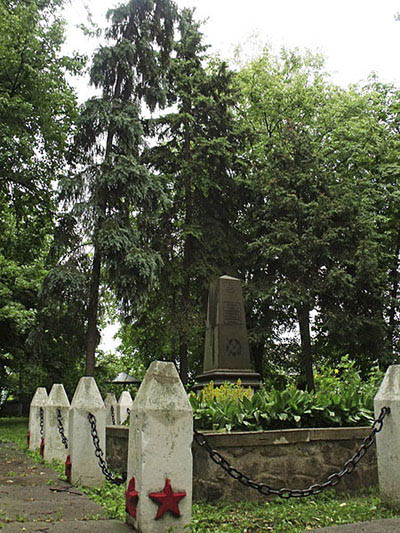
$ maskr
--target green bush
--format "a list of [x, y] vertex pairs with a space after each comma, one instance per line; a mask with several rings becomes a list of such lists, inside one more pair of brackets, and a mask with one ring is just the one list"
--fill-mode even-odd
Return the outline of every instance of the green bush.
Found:
[[223, 393], [212, 394], [208, 392], [197, 396], [192, 393], [190, 399], [194, 414], [195, 428], [206, 430], [243, 431], [253, 431], [292, 428], [323, 427], [356, 426], [370, 425], [373, 420], [373, 400], [384, 374], [376, 368], [371, 369], [367, 379], [363, 380], [354, 362], [345, 356], [337, 367], [333, 369], [322, 365], [315, 374], [315, 391], [311, 393], [298, 389], [294, 379], [288, 379], [286, 387], [282, 390], [266, 385], [250, 397], [240, 383], [235, 386], [225, 386]]

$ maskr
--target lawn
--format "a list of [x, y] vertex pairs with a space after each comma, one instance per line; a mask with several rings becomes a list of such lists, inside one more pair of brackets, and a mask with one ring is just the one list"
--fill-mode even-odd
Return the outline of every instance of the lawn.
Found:
[[[330, 490], [320, 495], [301, 499], [293, 499], [287, 500], [277, 499], [260, 503], [245, 502], [247, 489], [243, 488], [243, 502], [238, 504], [218, 503], [214, 505], [198, 502], [193, 505], [192, 522], [188, 532], [248, 532], [269, 531], [290, 533], [301, 532], [330, 525], [334, 525], [399, 516], [397, 512], [381, 500], [377, 488], [358, 495], [349, 495]], [[107, 483], [100, 489], [84, 489], [92, 498], [106, 508], [110, 517], [125, 520], [124, 486], [117, 487]], [[27, 419], [7, 418], [0, 418], [0, 442], [10, 440], [16, 442], [21, 448], [26, 448]]]
[[16, 443], [21, 447], [27, 447], [28, 418], [0, 418], [0, 442], [12, 441]]

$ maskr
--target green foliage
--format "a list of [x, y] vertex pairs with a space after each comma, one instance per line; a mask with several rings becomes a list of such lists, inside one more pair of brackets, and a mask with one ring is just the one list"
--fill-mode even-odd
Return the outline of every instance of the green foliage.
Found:
[[241, 244], [233, 224], [242, 201], [240, 187], [232, 177], [240, 166], [240, 154], [244, 134], [233, 110], [236, 100], [233, 84], [233, 73], [225, 62], [207, 56], [200, 25], [195, 19], [192, 10], [184, 9], [180, 15], [177, 38], [174, 48], [175, 56], [171, 62], [168, 74], [172, 112], [147, 122], [147, 128], [156, 141], [144, 154], [144, 160], [160, 178], [165, 190], [165, 202], [160, 212], [158, 228], [151, 236], [154, 248], [158, 250], [162, 259], [162, 266], [159, 280], [144, 309], [140, 309], [135, 325], [124, 331], [124, 338], [132, 341], [145, 363], [156, 357], [176, 361], [184, 384], [201, 368], [203, 347], [203, 332], [209, 281], [218, 275], [235, 273], [234, 257]]
[[224, 388], [223, 394], [215, 395], [210, 394], [196, 395], [191, 393], [190, 400], [194, 413], [195, 426], [200, 429], [236, 431], [254, 431], [290, 428], [356, 426], [370, 425], [374, 418], [373, 400], [383, 375], [376, 367], [372, 369], [367, 380], [363, 381], [354, 362], [345, 357], [336, 368], [332, 369], [325, 365], [321, 367], [316, 375], [316, 385], [314, 393], [300, 390], [294, 380], [289, 378], [284, 388], [278, 389], [271, 386], [265, 386], [250, 398], [243, 394], [244, 389], [239, 385]]
[[0, 442], [15, 442], [19, 447], [23, 449], [27, 449], [27, 442], [28, 420], [27, 418], [15, 417], [11, 417], [9, 418], [0, 418]]
[[300, 335], [299, 371], [306, 375], [308, 388], [313, 388], [312, 371], [313, 355], [323, 351], [335, 361], [346, 353], [364, 359], [366, 368], [376, 359], [386, 362], [389, 348], [385, 320], [388, 274], [387, 250], [382, 239], [382, 210], [386, 195], [379, 184], [385, 162], [393, 161], [392, 141], [387, 144], [382, 140], [389, 135], [388, 127], [380, 122], [385, 113], [378, 112], [378, 99], [372, 90], [342, 89], [329, 83], [320, 58], [309, 54], [301, 55], [296, 51], [284, 50], [276, 57], [266, 48], [260, 56], [243, 67], [236, 78], [241, 94], [237, 110], [252, 133], [245, 153], [252, 166], [244, 179], [250, 198], [239, 223], [248, 245], [245, 261], [252, 257], [249, 280], [249, 295], [250, 324], [258, 355], [267, 345], [266, 331], [273, 342], [284, 327], [289, 328], [298, 323]]
[[132, 357], [125, 355], [117, 355], [110, 352], [103, 352], [99, 350], [97, 354], [96, 363], [96, 382], [103, 397], [105, 397], [108, 392], [116, 394], [117, 401], [123, 390], [127, 390], [131, 395], [134, 398], [138, 389], [138, 385], [127, 385], [115, 384], [109, 383], [121, 372], [125, 372], [135, 377], [140, 380], [142, 380], [147, 369], [139, 362], [132, 364]]
[[60, 52], [64, 37], [64, 24], [60, 16], [61, 0], [53, 0], [25, 2], [13, 2], [6, 0], [0, 4], [0, 54], [2, 65], [0, 76], [0, 144], [2, 148], [0, 158], [0, 177], [6, 185], [2, 190], [17, 208], [22, 219], [31, 214], [30, 210], [46, 212], [52, 192], [49, 186], [51, 181], [63, 167], [64, 157], [71, 125], [76, 113], [75, 97], [65, 78], [65, 72], [77, 73], [82, 65], [82, 58], [62, 56]]
[[271, 531], [285, 533], [299, 533], [311, 529], [350, 523], [394, 517], [398, 514], [382, 501], [376, 489], [354, 496], [336, 493], [333, 491], [325, 492], [319, 496], [301, 499], [281, 500], [277, 499], [263, 503], [242, 502], [234, 504], [219, 503], [215, 505], [200, 503], [195, 503], [193, 507], [192, 524], [188, 531], [197, 532], [226, 532], [235, 533], [239, 531]]
[[[87, 308], [86, 373], [93, 376], [95, 364], [95, 349], [99, 341], [97, 326], [101, 313], [99, 302], [101, 287], [114, 292], [121, 313], [129, 317], [150, 286], [154, 285], [161, 260], [149, 242], [149, 232], [155, 223], [155, 214], [164, 194], [158, 179], [142, 164], [141, 155], [144, 145], [142, 121], [142, 105], [152, 111], [166, 102], [166, 72], [173, 41], [176, 7], [171, 0], [158, 0], [147, 2], [132, 0], [108, 12], [109, 27], [106, 33], [106, 43], [99, 47], [93, 57], [90, 72], [90, 83], [101, 90], [101, 94], [88, 100], [82, 107], [77, 123], [73, 149], [71, 153], [71, 175], [61, 182], [61, 198], [75, 227], [80, 229], [80, 245], [93, 250], [90, 268], [90, 287]], [[76, 248], [66, 245], [65, 252], [71, 259], [76, 255]], [[68, 227], [61, 238], [68, 244]]]
[[49, 250], [55, 208], [55, 182], [65, 170], [66, 160], [65, 156], [76, 112], [75, 94], [66, 80], [66, 74], [77, 74], [83, 65], [83, 57], [62, 55], [61, 50], [64, 39], [64, 24], [60, 15], [62, 0], [15, 2], [6, 0], [0, 3], [0, 55], [1, 61], [0, 84], [0, 374], [0, 395], [14, 394], [24, 400], [47, 375], [44, 360], [25, 345], [36, 323], [38, 302], [41, 284], [47, 272], [46, 258]]
[[[191, 525], [185, 530], [195, 532], [217, 532], [224, 531], [234, 533], [241, 531], [274, 531], [300, 533], [308, 529], [385, 518], [395, 517], [397, 513], [381, 500], [377, 490], [373, 489], [357, 495], [351, 495], [329, 491], [317, 496], [301, 499], [281, 500], [277, 498], [266, 503], [257, 503], [245, 501], [234, 504], [223, 502], [211, 504], [201, 502], [193, 504]], [[103, 488], [84, 488], [84, 492], [97, 503], [105, 508], [108, 518], [125, 521], [125, 486], [116, 487], [107, 482]]]
[[[246, 314], [255, 369], [265, 375], [281, 369], [275, 386], [266, 389], [276, 403], [289, 402], [307, 409], [308, 398], [289, 381], [286, 392], [279, 387], [285, 371], [298, 373], [310, 389], [314, 388], [313, 365], [337, 367], [344, 353], [356, 360], [364, 380], [374, 360], [383, 368], [396, 356], [399, 340], [400, 222], [398, 176], [400, 90], [372, 78], [365, 87], [340, 88], [329, 83], [321, 57], [284, 49], [277, 57], [268, 49], [233, 73], [224, 61], [207, 56], [200, 25], [188, 8], [179, 13], [173, 0], [132, 1], [111, 10], [106, 38], [94, 55], [90, 70], [91, 83], [102, 91], [77, 110], [74, 94], [64, 76], [80, 72], [84, 58], [60, 54], [63, 41], [62, 0], [15, 2], [4, 0], [0, 6], [0, 339], [0, 402], [10, 393], [28, 397], [37, 386], [62, 381], [71, 393], [81, 372], [85, 343], [94, 368], [94, 352], [100, 338], [98, 326], [110, 301], [115, 302], [114, 314], [123, 320], [121, 336], [124, 363], [99, 353], [98, 376], [102, 388], [118, 367], [139, 376], [153, 358], [176, 361], [184, 383], [201, 371], [208, 282], [225, 272], [245, 280]], [[321, 388], [335, 405], [335, 376], [325, 377], [322, 385], [317, 371], [315, 398], [325, 415], [316, 411], [302, 416], [326, 424], [367, 418], [349, 390], [336, 391], [342, 398], [330, 415]], [[278, 410], [273, 416], [297, 424], [298, 411], [286, 415]], [[216, 425], [233, 423], [232, 405]], [[241, 423], [257, 427], [258, 422], [245, 416]], [[144, 108], [157, 113], [145, 119]], [[76, 138], [69, 150], [71, 131]], [[367, 404], [368, 392], [359, 392]]]
[[125, 491], [126, 489], [125, 485], [116, 486], [106, 481], [103, 487], [99, 488], [90, 488], [88, 487], [82, 488], [82, 491], [88, 495], [95, 502], [105, 508], [108, 518], [125, 521], [126, 515]]

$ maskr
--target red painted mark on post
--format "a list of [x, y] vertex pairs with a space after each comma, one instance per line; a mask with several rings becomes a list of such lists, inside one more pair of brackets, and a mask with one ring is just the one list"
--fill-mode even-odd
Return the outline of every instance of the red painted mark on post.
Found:
[[137, 515], [137, 506], [138, 502], [139, 494], [135, 489], [135, 479], [133, 476], [130, 481], [127, 489], [125, 493], [126, 501], [126, 512], [135, 519]]
[[42, 437], [40, 445], [40, 454], [43, 458], [44, 456], [44, 449], [45, 445], [44, 438]]
[[67, 455], [67, 456], [65, 464], [65, 475], [68, 481], [71, 482], [71, 471], [72, 465], [70, 455]]
[[168, 511], [177, 517], [181, 516], [178, 504], [180, 500], [186, 496], [186, 492], [178, 492], [174, 493], [171, 486], [169, 479], [167, 477], [164, 487], [163, 491], [158, 493], [150, 493], [149, 497], [155, 501], [159, 506], [155, 519], [156, 520], [160, 518]]

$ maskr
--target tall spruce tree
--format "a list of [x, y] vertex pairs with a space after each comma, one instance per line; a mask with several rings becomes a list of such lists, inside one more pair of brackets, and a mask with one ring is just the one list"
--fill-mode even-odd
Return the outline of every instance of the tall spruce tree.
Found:
[[140, 297], [155, 278], [159, 264], [159, 257], [151, 247], [147, 236], [149, 227], [154, 221], [154, 214], [162, 192], [159, 183], [140, 161], [141, 152], [143, 148], [142, 110], [145, 106], [152, 111], [166, 103], [166, 73], [173, 43], [174, 25], [177, 15], [175, 4], [170, 0], [133, 0], [107, 13], [110, 24], [106, 36], [108, 44], [100, 47], [93, 57], [89, 81], [97, 88], [101, 89], [101, 96], [89, 99], [82, 107], [75, 138], [75, 148], [72, 155], [76, 170], [62, 184], [61, 196], [71, 207], [70, 213], [81, 225], [82, 237], [91, 255], [90, 289], [87, 318], [86, 361], [86, 375], [94, 375], [95, 351], [99, 338], [97, 329], [100, 286], [114, 290], [123, 312], [130, 313]]
[[[160, 217], [159, 231], [153, 237], [154, 246], [159, 250], [164, 261], [159, 286], [149, 303], [147, 311], [139, 316], [134, 329], [135, 340], [146, 354], [162, 353], [178, 362], [182, 381], [187, 383], [189, 367], [192, 373], [199, 370], [202, 359], [203, 337], [208, 286], [211, 279], [225, 273], [237, 275], [234, 257], [240, 245], [233, 223], [237, 216], [240, 196], [234, 176], [241, 164], [239, 157], [242, 136], [241, 129], [232, 112], [235, 95], [232, 82], [232, 73], [224, 62], [207, 57], [200, 26], [194, 19], [192, 10], [184, 9], [179, 24], [179, 38], [175, 47], [176, 53], [169, 72], [172, 100], [175, 110], [150, 124], [159, 141], [147, 152], [146, 159], [164, 182], [168, 195], [168, 202]], [[144, 333], [157, 328], [157, 339]]]

